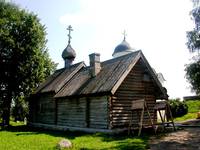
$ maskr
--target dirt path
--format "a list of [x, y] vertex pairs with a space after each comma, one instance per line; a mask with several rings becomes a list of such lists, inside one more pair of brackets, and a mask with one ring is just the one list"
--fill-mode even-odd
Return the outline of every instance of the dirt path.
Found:
[[150, 150], [200, 150], [200, 127], [189, 127], [191, 128], [186, 127], [181, 130], [179, 130], [175, 132], [168, 133], [164, 135], [161, 137], [153, 137], [151, 138], [149, 144], [150, 142]]

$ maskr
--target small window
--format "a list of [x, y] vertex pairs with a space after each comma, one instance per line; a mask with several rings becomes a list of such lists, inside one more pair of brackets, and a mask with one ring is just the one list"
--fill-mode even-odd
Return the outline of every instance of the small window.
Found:
[[145, 73], [144, 73], [143, 77], [143, 81], [147, 81], [145, 82], [151, 81], [149, 74]]

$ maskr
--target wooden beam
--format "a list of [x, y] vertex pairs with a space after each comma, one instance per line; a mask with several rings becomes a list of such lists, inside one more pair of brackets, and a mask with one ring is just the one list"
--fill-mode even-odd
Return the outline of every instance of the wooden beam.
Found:
[[86, 110], [85, 108], [86, 114], [85, 118], [86, 120], [86, 127], [89, 127], [90, 125], [90, 99], [88, 98], [86, 98]]
[[73, 127], [68, 126], [56, 125], [52, 125], [39, 123], [35, 123], [29, 122], [29, 124], [28, 125], [33, 127], [37, 127], [40, 128], [53, 130], [66, 131], [79, 131], [83, 132], [92, 133], [100, 132], [110, 134], [116, 134], [121, 133], [127, 131], [127, 128], [120, 128], [120, 129], [118, 128], [110, 130], [112, 129], [103, 129], [93, 128], [89, 128]]

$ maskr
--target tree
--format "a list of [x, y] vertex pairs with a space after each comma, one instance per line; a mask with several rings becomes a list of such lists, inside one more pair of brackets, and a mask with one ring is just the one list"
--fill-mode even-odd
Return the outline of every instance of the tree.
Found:
[[46, 45], [46, 40], [45, 38], [46, 34], [45, 30], [45, 26], [41, 25], [40, 21], [36, 15], [20, 8], [14, 4], [10, 3], [0, 0], [0, 71], [0, 98], [2, 110], [2, 114], [3, 124], [9, 125], [10, 110], [12, 101], [16, 101], [21, 100], [21, 97], [28, 98], [29, 96], [41, 82], [55, 70], [56, 64], [50, 59]]
[[193, 92], [194, 91], [197, 95], [200, 95], [200, 59], [196, 61], [195, 61], [188, 65], [187, 64], [185, 69], [186, 73], [186, 77], [189, 82], [192, 86], [191, 88]]
[[195, 26], [193, 30], [188, 32], [187, 33], [188, 42], [187, 43], [188, 48], [190, 51], [191, 52], [197, 52], [197, 54], [194, 58], [193, 56], [193, 62], [185, 66], [187, 67], [185, 68], [186, 74], [186, 78], [189, 82], [191, 84], [191, 88], [193, 92], [195, 92], [198, 96], [200, 93], [200, 52], [199, 54], [200, 46], [200, 4], [199, 0], [192, 0], [194, 5], [194, 7], [192, 11], [191, 12], [192, 19], [194, 20]]
[[19, 97], [16, 102], [15, 100], [11, 105], [11, 115], [14, 119], [15, 123], [17, 121], [24, 121], [25, 117], [26, 119], [28, 114], [29, 109], [28, 111], [28, 106], [27, 101], [25, 101], [23, 96], [21, 97]]

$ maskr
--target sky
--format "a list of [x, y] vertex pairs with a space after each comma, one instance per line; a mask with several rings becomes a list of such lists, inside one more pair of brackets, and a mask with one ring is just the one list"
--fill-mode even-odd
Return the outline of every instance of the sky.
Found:
[[10, 0], [13, 2], [33, 13], [37, 14], [42, 24], [46, 26], [47, 38], [48, 39], [47, 46], [48, 47], [50, 56], [54, 62], [59, 63], [58, 68], [64, 67], [64, 62], [61, 56], [62, 52], [67, 45], [68, 37], [66, 27], [71, 24], [74, 30], [71, 35], [72, 37], [71, 44], [77, 55], [74, 63], [84, 61], [88, 66], [89, 62], [89, 58], [88, 55], [94, 52], [100, 53], [101, 57], [101, 61], [111, 59], [115, 47], [123, 41], [123, 31], [125, 30], [127, 34], [126, 40], [132, 48], [142, 51], [150, 64], [157, 72], [161, 72], [166, 80], [164, 84], [168, 91], [170, 98], [181, 98], [184, 96], [195, 95], [190, 91], [189, 84], [186, 82], [184, 69], [186, 64], [189, 63], [192, 56], [189, 52], [185, 43], [187, 43], [186, 32], [193, 29], [194, 25], [189, 14], [192, 8], [192, 2], [189, 0], [55, 0]]

